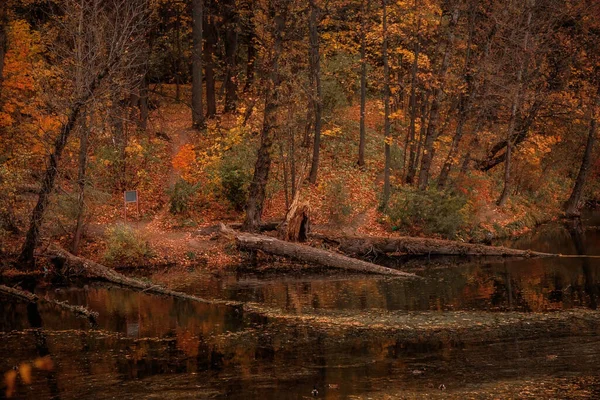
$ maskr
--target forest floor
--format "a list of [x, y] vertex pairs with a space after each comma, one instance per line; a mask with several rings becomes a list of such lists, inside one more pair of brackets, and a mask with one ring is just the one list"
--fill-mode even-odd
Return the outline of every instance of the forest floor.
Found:
[[[227, 266], [241, 263], [240, 254], [233, 249], [230, 242], [196, 235], [199, 228], [222, 222], [242, 222], [243, 212], [237, 211], [220, 195], [214, 193], [214, 183], [205, 171], [206, 166], [198, 163], [201, 154], [214, 159], [213, 148], [226, 137], [235, 136], [240, 124], [234, 115], [221, 115], [210, 122], [207, 132], [198, 132], [192, 129], [189, 109], [185, 104], [172, 101], [168, 95], [164, 97], [152, 113], [147, 134], [153, 147], [145, 151], [154, 151], [154, 164], [142, 171], [147, 181], [140, 190], [141, 215], [136, 215], [131, 207], [127, 221], [123, 217], [122, 194], [113, 194], [109, 201], [90, 203], [85, 240], [80, 255], [102, 262], [108, 247], [107, 232], [116, 226], [127, 226], [142, 241], [148, 243], [152, 256], [143, 263], [155, 266], [179, 266], [186, 271], [191, 267], [217, 271]], [[397, 230], [378, 208], [383, 164], [381, 154], [381, 103], [375, 100], [368, 102], [366, 116], [367, 135], [365, 168], [357, 168], [355, 157], [358, 142], [359, 104], [349, 106], [324, 125], [318, 185], [302, 185], [302, 198], [310, 204], [313, 229], [322, 233], [391, 236], [407, 235], [441, 237], [416, 224]], [[495, 237], [520, 235], [544, 219], [558, 216], [558, 209], [551, 208], [542, 217], [528, 205], [517, 201], [502, 210], [495, 207], [493, 199], [495, 186], [490, 182], [475, 174], [456, 183], [460, 190], [478, 192], [477, 198], [468, 200], [472, 229], [456, 239], [478, 241], [483, 239], [482, 233], [489, 232]], [[194, 200], [189, 212], [174, 215], [170, 211], [169, 189], [182, 179], [199, 182], [201, 195]], [[290, 199], [279, 183], [270, 188], [263, 214], [264, 221], [278, 221], [283, 219]], [[272, 174], [277, 182], [283, 181], [283, 158], [273, 157]], [[13, 236], [1, 250], [9, 254], [17, 252], [21, 237]], [[247, 126], [250, 131], [258, 131], [261, 122], [259, 116], [254, 115]], [[62, 234], [53, 236], [68, 249], [69, 236], [64, 228]], [[227, 142], [219, 155], [224, 159], [237, 155], [227, 155]], [[297, 170], [306, 172], [307, 157]], [[402, 175], [398, 163], [393, 176]], [[34, 196], [30, 196], [29, 203], [33, 204]], [[166, 87], [167, 94], [174, 88]], [[21, 220], [26, 221], [25, 211]], [[127, 265], [116, 263], [115, 267]], [[308, 152], [306, 148], [298, 151]]]

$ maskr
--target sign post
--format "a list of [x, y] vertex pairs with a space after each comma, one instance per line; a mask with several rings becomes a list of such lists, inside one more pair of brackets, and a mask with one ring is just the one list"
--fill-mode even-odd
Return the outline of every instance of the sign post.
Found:
[[125, 221], [127, 221], [127, 204], [130, 203], [136, 203], [136, 208], [138, 216], [139, 218], [139, 198], [137, 190], [134, 190], [130, 191], [125, 191], [124, 194], [124, 213]]

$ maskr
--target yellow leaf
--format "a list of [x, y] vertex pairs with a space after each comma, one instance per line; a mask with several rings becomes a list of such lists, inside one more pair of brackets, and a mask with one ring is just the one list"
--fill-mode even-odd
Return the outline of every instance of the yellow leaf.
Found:
[[34, 366], [39, 369], [47, 371], [49, 371], [53, 370], [54, 366], [53, 362], [49, 355], [44, 357], [38, 358], [34, 361]]
[[17, 371], [13, 370], [9, 370], [11, 371], [6, 372], [4, 376], [5, 377], [6, 391], [6, 398], [10, 398], [14, 395], [16, 384]]
[[21, 378], [25, 384], [31, 384], [31, 365], [28, 363], [21, 363], [19, 367], [19, 373], [21, 377]]

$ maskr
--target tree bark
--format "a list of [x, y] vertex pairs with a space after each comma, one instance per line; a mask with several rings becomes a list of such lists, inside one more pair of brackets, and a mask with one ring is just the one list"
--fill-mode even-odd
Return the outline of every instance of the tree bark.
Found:
[[7, 51], [8, 43], [7, 33], [8, 27], [8, 10], [7, 1], [3, 0], [0, 5], [0, 95], [3, 87], [4, 72], [5, 56]]
[[381, 207], [384, 210], [387, 206], [389, 201], [391, 190], [390, 178], [391, 158], [391, 143], [392, 141], [390, 125], [390, 83], [388, 57], [387, 19], [387, 0], [382, 0], [383, 14], [383, 47], [382, 51], [384, 70], [384, 159], [384, 178], [383, 193]]
[[[411, 74], [410, 112], [410, 120], [405, 149], [405, 160], [406, 158], [406, 153], [409, 152], [408, 165], [405, 180], [406, 184], [413, 184], [416, 173], [416, 151], [415, 144], [417, 108], [416, 99], [416, 89], [418, 81], [418, 60], [420, 52], [420, 36], [419, 32], [420, 28], [420, 18], [418, 17], [415, 30], [416, 40], [414, 51], [414, 57]], [[415, 13], [417, 3], [415, 0]]]
[[523, 53], [517, 75], [517, 79], [515, 91], [511, 107], [511, 114], [507, 131], [506, 140], [504, 183], [502, 192], [497, 202], [498, 207], [503, 207], [508, 199], [510, 192], [510, 177], [511, 161], [514, 142], [514, 134], [517, 121], [517, 111], [521, 108], [523, 87], [523, 77], [527, 65], [529, 37], [533, 11], [532, 9], [536, 0], [530, 0], [527, 15], [527, 20], [523, 42], [523, 46], [518, 50]]
[[366, 133], [365, 121], [366, 113], [366, 97], [367, 75], [366, 45], [367, 23], [367, 11], [370, 7], [370, 0], [361, 0], [361, 47], [360, 51], [361, 57], [361, 71], [360, 94], [360, 136], [359, 143], [358, 166], [363, 167], [365, 164], [365, 155]]
[[204, 20], [206, 28], [204, 31], [205, 35], [204, 51], [206, 91], [207, 118], [213, 118], [216, 114], [216, 97], [215, 86], [214, 63], [213, 56], [214, 58], [215, 48], [217, 41], [217, 34], [214, 22], [214, 16], [212, 16], [212, 10], [209, 9], [204, 11]]
[[139, 102], [140, 114], [140, 128], [145, 131], [147, 129], [149, 116], [149, 93], [147, 72], [146, 70], [142, 79], [140, 89], [140, 98]]
[[437, 137], [437, 126], [439, 122], [440, 112], [440, 105], [443, 95], [446, 75], [449, 65], [451, 55], [454, 49], [454, 32], [457, 24], [459, 13], [458, 9], [454, 9], [452, 13], [448, 28], [448, 34], [447, 43], [438, 75], [439, 79], [439, 85], [433, 97], [429, 113], [429, 118], [427, 131], [425, 139], [421, 163], [421, 167], [419, 173], [419, 190], [425, 190], [428, 185], [430, 171], [434, 155], [434, 144]]
[[[526, 117], [522, 117], [522, 112], [517, 112], [515, 126], [512, 138], [513, 147], [517, 146], [528, 138], [531, 127], [535, 121], [538, 113], [543, 103], [542, 99], [536, 98], [529, 110]], [[487, 157], [483, 160], [479, 160], [476, 164], [476, 167], [481, 171], [486, 172], [494, 168], [505, 161], [507, 153], [497, 154], [507, 147], [508, 140], [504, 139], [495, 144], [489, 152]]]
[[318, 169], [319, 165], [322, 117], [322, 93], [320, 71], [320, 57], [319, 42], [318, 19], [318, 10], [314, 0], [309, 0], [310, 6], [309, 28], [310, 44], [310, 72], [313, 76], [314, 86], [312, 96], [314, 116], [314, 134], [313, 153], [309, 181], [311, 184], [315, 184], [317, 180]]
[[203, 79], [202, 51], [203, 33], [203, 6], [204, 0], [193, 0], [192, 7], [192, 18], [193, 22], [192, 31], [193, 42], [192, 57], [192, 119], [193, 127], [197, 129], [202, 128], [204, 124], [203, 99], [203, 91], [202, 87]]
[[55, 245], [50, 245], [47, 255], [51, 257], [54, 264], [58, 266], [62, 275], [67, 276], [72, 276], [105, 281], [143, 291], [143, 292], [170, 296], [207, 304], [212, 304], [230, 306], [241, 306], [241, 303], [231, 301], [214, 299], [205, 299], [179, 292], [173, 291], [151, 283], [134, 278], [125, 276], [105, 266], [90, 260], [76, 256]]
[[[245, 85], [243, 91], [245, 93], [249, 92], [254, 82], [255, 73], [256, 57], [257, 56], [255, 42], [255, 34], [254, 30], [255, 30], [254, 22], [252, 18], [250, 18], [248, 39], [247, 50], [246, 75]], [[249, 2], [252, 4], [254, 2]]]
[[575, 183], [574, 187], [569, 198], [565, 204], [565, 212], [568, 217], [576, 217], [580, 215], [581, 201], [584, 187], [586, 182], [589, 169], [591, 162], [591, 158], [596, 137], [596, 122], [595, 109], [600, 103], [600, 97], [597, 97], [592, 106], [587, 140], [585, 149], [581, 164]]
[[237, 62], [238, 40], [238, 15], [235, 9], [236, 4], [236, 0], [228, 0], [225, 5], [226, 32], [225, 37], [225, 61], [226, 65], [225, 88], [225, 112], [230, 112], [235, 111], [238, 102], [237, 89]]
[[[452, 167], [455, 163], [458, 153], [459, 148], [463, 135], [463, 130], [471, 109], [473, 96], [475, 87], [473, 82], [473, 78], [471, 74], [471, 57], [472, 53], [471, 49], [475, 27], [475, 12], [471, 9], [469, 13], [468, 35], [464, 69], [463, 72], [463, 80], [466, 87], [466, 92], [461, 91], [459, 95], [458, 118], [456, 130], [447, 156], [440, 173], [437, 184], [440, 190], [445, 187]], [[489, 45], [489, 41], [486, 45], [486, 51]], [[472, 8], [474, 3], [470, 3]]]
[[279, 59], [281, 55], [283, 46], [283, 31], [285, 27], [285, 15], [288, 7], [282, 6], [283, 9], [277, 9], [271, 2], [269, 6], [270, 15], [273, 15], [273, 27], [274, 45], [273, 56], [270, 67], [269, 76], [265, 93], [265, 107], [260, 142], [255, 169], [252, 181], [250, 185], [248, 199], [246, 207], [246, 217], [244, 222], [243, 229], [249, 231], [257, 231], [260, 225], [271, 163], [271, 150], [273, 142], [273, 132], [276, 122], [276, 113], [278, 106], [278, 90], [280, 82], [279, 67]]
[[338, 250], [350, 256], [362, 257], [381, 254], [392, 255], [420, 255], [459, 256], [490, 256], [513, 257], [540, 257], [557, 256], [552, 254], [502, 247], [481, 245], [448, 240], [426, 238], [406, 237], [333, 237], [311, 234], [311, 238], [320, 239], [325, 242], [336, 246]]
[[287, 242], [267, 236], [252, 234], [237, 234], [235, 239], [240, 249], [255, 251], [259, 250], [271, 254], [290, 258], [304, 262], [334, 268], [369, 273], [416, 278], [416, 275], [381, 266], [328, 251], [300, 244]]
[[77, 184], [78, 188], [77, 211], [76, 226], [73, 238], [72, 247], [72, 254], [78, 254], [79, 247], [83, 233], [85, 213], [85, 198], [86, 172], [88, 147], [90, 127], [87, 123], [86, 118], [84, 114], [81, 124], [79, 157], [78, 174]]

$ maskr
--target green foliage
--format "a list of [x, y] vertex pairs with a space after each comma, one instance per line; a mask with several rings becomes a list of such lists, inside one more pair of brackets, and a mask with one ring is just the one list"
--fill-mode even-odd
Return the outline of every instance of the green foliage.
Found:
[[114, 264], [137, 265], [141, 264], [148, 258], [152, 257], [152, 252], [149, 245], [136, 231], [126, 224], [118, 224], [107, 229], [106, 234], [107, 249], [104, 256], [105, 261], [109, 264]]
[[200, 183], [194, 185], [181, 178], [179, 178], [173, 186], [166, 191], [169, 196], [169, 205], [170, 203], [169, 211], [173, 214], [184, 214], [188, 213], [192, 198], [197, 193]]
[[331, 57], [325, 59], [322, 64], [323, 73], [322, 76], [322, 100], [324, 116], [326, 118], [331, 115], [337, 110], [350, 104], [353, 97], [357, 90], [358, 77], [354, 69], [356, 60], [349, 54], [339, 53]]
[[338, 224], [342, 224], [348, 221], [353, 212], [353, 207], [350, 200], [349, 192], [342, 179], [335, 179], [327, 184], [325, 191], [326, 202], [329, 210], [329, 217], [331, 221]]
[[387, 210], [387, 214], [392, 224], [394, 229], [420, 227], [428, 234], [439, 234], [453, 239], [458, 232], [467, 222], [464, 210], [467, 204], [467, 200], [465, 196], [452, 192], [433, 189], [422, 191], [411, 189], [402, 189], [393, 195]]
[[234, 147], [222, 158], [217, 171], [221, 185], [220, 192], [236, 211], [243, 211], [247, 200], [249, 186], [252, 178], [252, 174], [254, 163], [254, 157], [251, 146], [245, 146], [241, 144]]

